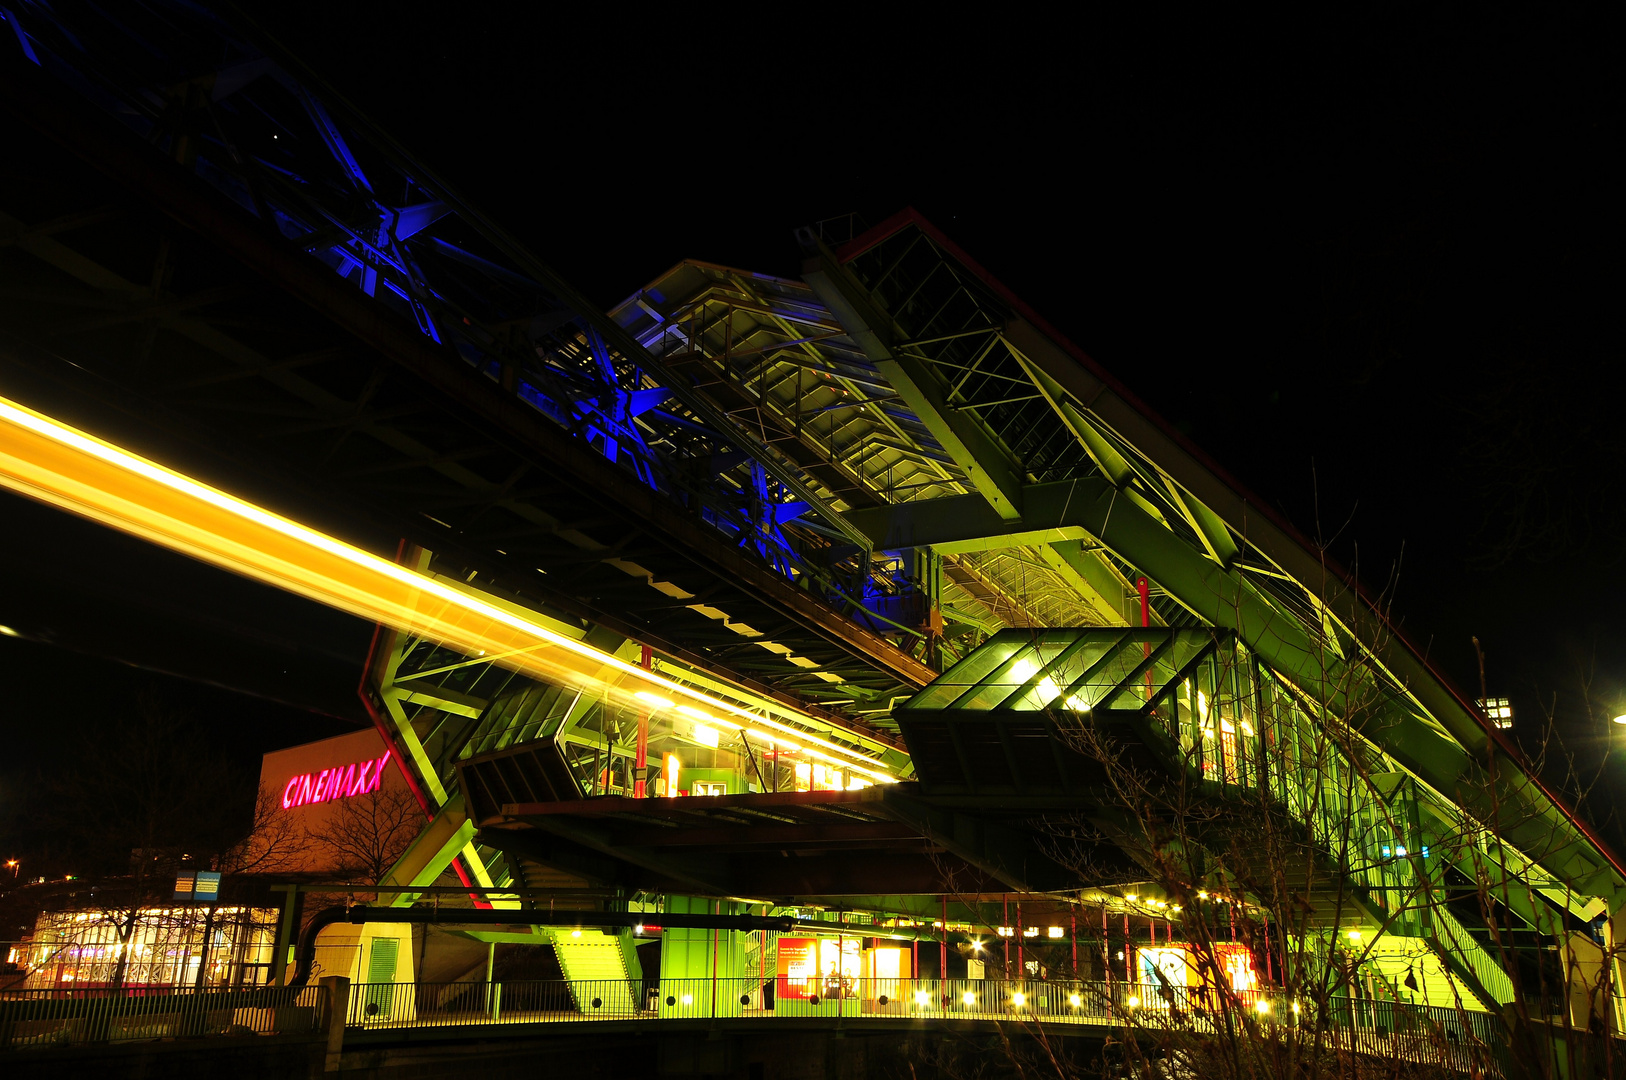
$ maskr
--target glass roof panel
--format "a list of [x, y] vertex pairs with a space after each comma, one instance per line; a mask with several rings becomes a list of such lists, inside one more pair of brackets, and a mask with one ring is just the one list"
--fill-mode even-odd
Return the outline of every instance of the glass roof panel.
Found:
[[1001, 631], [902, 706], [899, 711], [939, 710], [970, 711], [1004, 710], [1030, 712], [1058, 708], [1082, 713], [1100, 707], [1135, 710], [1144, 707], [1178, 676], [1185, 667], [1216, 640], [1209, 630], [1156, 628], [1076, 628], [1038, 631], [1015, 629]]

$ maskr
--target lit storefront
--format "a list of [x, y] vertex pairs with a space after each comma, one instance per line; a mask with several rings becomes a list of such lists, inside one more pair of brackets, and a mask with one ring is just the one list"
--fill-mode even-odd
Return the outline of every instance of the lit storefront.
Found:
[[12, 949], [10, 960], [29, 972], [23, 987], [29, 989], [92, 989], [114, 985], [153, 990], [201, 986], [253, 986], [269, 982], [276, 920], [276, 910], [237, 906], [147, 907], [135, 912], [108, 910], [45, 912], [38, 917], [31, 940]]

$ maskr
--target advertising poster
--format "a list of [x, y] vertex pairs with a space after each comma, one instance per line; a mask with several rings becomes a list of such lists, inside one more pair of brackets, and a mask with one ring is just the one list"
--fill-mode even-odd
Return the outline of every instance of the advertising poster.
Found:
[[776, 999], [785, 1000], [805, 1000], [814, 994], [818, 989], [817, 940], [809, 938], [781, 937], [777, 940]]

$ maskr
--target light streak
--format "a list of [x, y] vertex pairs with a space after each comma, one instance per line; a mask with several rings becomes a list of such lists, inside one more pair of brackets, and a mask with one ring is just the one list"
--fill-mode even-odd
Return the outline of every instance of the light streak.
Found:
[[762, 738], [776, 740], [791, 734], [806, 753], [885, 783], [898, 779], [864, 754], [644, 669], [446, 583], [363, 550], [226, 493], [0, 397], [0, 484], [20, 493], [192, 557], [412, 635], [438, 641], [469, 656], [487, 656], [524, 675], [622, 697], [631, 708], [638, 694], [703, 706], [715, 723], [729, 723]]

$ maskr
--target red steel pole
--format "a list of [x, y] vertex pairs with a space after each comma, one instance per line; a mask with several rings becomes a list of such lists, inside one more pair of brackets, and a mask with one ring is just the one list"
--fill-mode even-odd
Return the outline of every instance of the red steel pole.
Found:
[[1108, 913], [1104, 904], [1101, 911], [1102, 917], [1102, 950], [1103, 970], [1110, 987], [1114, 974], [1111, 964]]
[[[639, 712], [638, 728], [635, 753], [633, 797], [641, 799], [646, 797], [645, 770], [647, 766], [647, 752], [650, 722], [650, 713], [646, 708]], [[644, 644], [641, 648], [641, 666], [646, 670], [652, 670], [652, 649]]]
[[1025, 948], [1021, 908], [1019, 900], [1016, 905], [1016, 921], [1015, 926], [1018, 957], [1018, 978], [1025, 978], [1026, 971], [1025, 964]]
[[1010, 940], [1008, 933], [1010, 929], [1009, 908], [1009, 897], [1006, 893], [1002, 899], [1002, 929], [1008, 932], [1004, 935], [1003, 956], [1004, 978], [1009, 980]]
[[[1149, 580], [1144, 576], [1137, 579], [1137, 587], [1140, 601], [1142, 628], [1149, 628]], [[1152, 699], [1154, 688], [1152, 672], [1149, 668], [1145, 674], [1146, 695], [1148, 702]], [[1143, 642], [1143, 658], [1150, 658], [1152, 652], [1150, 642]]]

